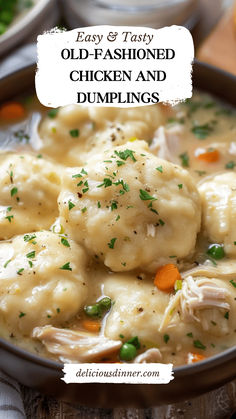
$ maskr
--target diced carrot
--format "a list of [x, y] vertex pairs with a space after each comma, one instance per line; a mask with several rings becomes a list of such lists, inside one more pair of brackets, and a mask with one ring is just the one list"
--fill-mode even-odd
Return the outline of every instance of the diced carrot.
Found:
[[173, 107], [171, 105], [160, 103], [159, 106], [161, 109], [161, 110], [165, 116], [169, 116], [173, 114]]
[[93, 320], [88, 319], [87, 321], [87, 319], [82, 321], [82, 326], [87, 330], [91, 332], [97, 333], [99, 332], [101, 327], [101, 323], [99, 321]]
[[217, 162], [219, 160], [220, 156], [220, 154], [218, 150], [211, 150], [213, 151], [208, 151], [204, 153], [198, 155], [197, 158], [200, 160], [210, 163]]
[[207, 358], [203, 355], [196, 353], [188, 353], [188, 364], [189, 364], [201, 361]]
[[10, 102], [12, 103], [7, 103], [1, 106], [0, 109], [0, 118], [4, 119], [5, 120], [16, 119], [21, 118], [24, 116], [25, 112], [24, 108], [20, 103], [14, 102]]
[[173, 264], [166, 264], [158, 269], [154, 280], [154, 285], [159, 289], [166, 292], [171, 292], [174, 288], [175, 283], [177, 280], [181, 280], [181, 276], [179, 272], [177, 267]]

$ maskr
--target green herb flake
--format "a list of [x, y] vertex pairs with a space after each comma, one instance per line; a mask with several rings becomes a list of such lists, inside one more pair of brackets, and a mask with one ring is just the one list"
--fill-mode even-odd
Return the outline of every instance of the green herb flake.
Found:
[[120, 219], [120, 215], [117, 216], [115, 221], [118, 221]]
[[67, 239], [63, 237], [61, 239], [61, 244], [62, 244], [66, 247], [70, 247], [70, 245]]
[[24, 268], [22, 268], [18, 270], [17, 273], [18, 275], [22, 275], [22, 273], [24, 270]]
[[8, 207], [6, 211], [9, 212], [12, 210], [12, 207]]
[[29, 242], [35, 239], [36, 237], [36, 235], [34, 234], [31, 235], [27, 234], [25, 235], [24, 236], [24, 240], [25, 242]]
[[155, 169], [161, 173], [163, 173], [163, 167], [161, 166], [160, 166]]
[[29, 260], [28, 262], [31, 269], [33, 266], [33, 262]]
[[229, 318], [229, 312], [226, 312], [224, 316], [224, 318], [228, 320]]
[[185, 335], [191, 338], [193, 338], [193, 334], [194, 333], [190, 332]]
[[20, 311], [19, 318], [20, 318], [24, 317], [26, 314], [27, 313], [21, 312]]
[[235, 289], [236, 287], [236, 283], [233, 279], [229, 281], [233, 286]]
[[183, 184], [178, 184], [178, 188], [181, 189], [183, 188]]
[[81, 209], [82, 213], [85, 213], [87, 211], [87, 207], [85, 207]]
[[118, 336], [122, 339], [125, 337], [123, 336], [125, 335], [121, 334]]
[[5, 269], [11, 261], [11, 259], [10, 259], [8, 260], [7, 260], [3, 266]]
[[139, 196], [141, 200], [148, 200], [155, 201], [158, 199], [150, 195], [147, 191], [140, 189], [139, 192], [140, 193]]
[[76, 204], [72, 203], [73, 202], [69, 200], [68, 203], [69, 212], [72, 208], [76, 207], [75, 206], [75, 205]]
[[70, 266], [70, 262], [67, 262], [67, 263], [60, 267], [59, 269], [64, 270], [72, 271], [72, 268]]
[[96, 187], [98, 188], [105, 186], [104, 187], [106, 188], [112, 185], [112, 180], [109, 178], [105, 178], [103, 179], [103, 183], [101, 183], [101, 184]]
[[60, 313], [60, 308], [58, 308], [56, 309], [57, 313]]
[[11, 197], [12, 197], [17, 194], [18, 190], [16, 187], [14, 187], [12, 188], [10, 194], [11, 192]]
[[115, 241], [116, 243], [117, 238], [112, 238], [108, 244], [108, 246], [110, 249], [114, 249]]
[[195, 345], [193, 346], [199, 349], [205, 350], [206, 348], [206, 346], [199, 340], [194, 340], [193, 344]]
[[236, 163], [233, 161], [228, 161], [230, 162], [226, 163], [225, 168], [228, 169], [234, 169], [234, 168], [236, 165]]
[[79, 137], [80, 131], [77, 129], [73, 129], [69, 131], [70, 135], [70, 136], [74, 138]]
[[196, 173], [200, 176], [202, 176], [206, 174], [208, 172], [201, 170], [195, 170]]
[[97, 206], [99, 208], [101, 208], [101, 205], [100, 201], [98, 201]]
[[136, 160], [134, 156], [135, 151], [127, 149], [126, 150], [117, 152], [116, 150], [115, 153], [121, 160], [125, 160], [125, 161], [129, 158], [131, 158], [132, 161], [136, 162]]
[[181, 158], [181, 163], [183, 167], [189, 167], [189, 156], [187, 152], [185, 152], [179, 155], [180, 160]]
[[167, 344], [170, 338], [168, 334], [165, 334], [163, 337], [164, 342]]
[[207, 123], [203, 125], [195, 125], [191, 130], [194, 135], [199, 139], [204, 139], [208, 137], [213, 130], [213, 128], [211, 124], [209, 123]]
[[42, 154], [38, 154], [37, 157], [38, 159], [43, 158]]
[[60, 108], [56, 108], [49, 110], [47, 116], [48, 114], [48, 117], [53, 119], [54, 118], [57, 116], [59, 109]]
[[164, 226], [165, 224], [165, 222], [161, 219], [158, 220], [161, 226]]
[[116, 162], [118, 167], [119, 167], [125, 164], [125, 162], [120, 160], [117, 160]]
[[118, 208], [117, 206], [118, 202], [116, 201], [112, 201], [111, 206], [111, 211], [112, 211]]
[[8, 215], [10, 216], [6, 216], [5, 219], [7, 219], [11, 224], [11, 222], [14, 217], [13, 215]]
[[31, 259], [35, 258], [35, 251], [33, 251], [29, 252], [26, 256], [27, 258]]

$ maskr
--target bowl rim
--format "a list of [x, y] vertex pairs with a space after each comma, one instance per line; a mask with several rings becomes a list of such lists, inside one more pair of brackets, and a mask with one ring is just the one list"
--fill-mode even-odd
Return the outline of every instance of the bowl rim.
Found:
[[[173, 368], [173, 372], [175, 377], [189, 376], [193, 374], [207, 371], [220, 366], [229, 361], [236, 359], [236, 344], [234, 346], [201, 361], [191, 364], [185, 364]], [[4, 338], [0, 337], [0, 347], [22, 359], [40, 365], [45, 368], [53, 370], [62, 373], [63, 363], [33, 353], [23, 348], [12, 343]], [[199, 66], [204, 69], [208, 69], [216, 72], [236, 82], [236, 76], [226, 71], [207, 63], [203, 63], [195, 58], [193, 65]], [[34, 64], [26, 65], [21, 68], [9, 73], [0, 79], [0, 83], [4, 83], [9, 78], [16, 76], [25, 70], [34, 72], [37, 66], [35, 62]], [[49, 0], [41, 0], [47, 2]]]
[[37, 0], [27, 12], [26, 12], [21, 18], [19, 14], [19, 18], [20, 19], [15, 22], [13, 20], [6, 32], [1, 35], [0, 40], [0, 48], [3, 43], [7, 41], [14, 36], [20, 31], [25, 28], [25, 27], [29, 22], [32, 24], [51, 2], [51, 0]]

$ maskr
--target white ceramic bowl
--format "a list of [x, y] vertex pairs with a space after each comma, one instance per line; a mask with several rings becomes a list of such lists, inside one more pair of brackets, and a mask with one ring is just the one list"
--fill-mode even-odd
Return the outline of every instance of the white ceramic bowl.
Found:
[[90, 25], [100, 25], [107, 24], [111, 25], [144, 26], [158, 28], [175, 24], [178, 25], [184, 25], [190, 28], [194, 25], [196, 18], [196, 14], [198, 7], [198, 0], [66, 0], [68, 1], [60, 0], [64, 16], [69, 26], [73, 28]]
[[0, 56], [9, 53], [10, 49], [22, 42], [25, 39], [29, 40], [33, 40], [36, 35], [40, 33], [44, 30], [48, 29], [56, 24], [59, 14], [59, 7], [56, 0], [36, 0], [34, 5], [14, 21], [12, 23], [4, 34], [0, 36]]

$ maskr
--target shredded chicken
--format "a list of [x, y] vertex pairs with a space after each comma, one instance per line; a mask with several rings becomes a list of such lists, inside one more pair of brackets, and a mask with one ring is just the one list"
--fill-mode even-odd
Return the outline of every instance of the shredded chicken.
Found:
[[178, 154], [180, 135], [183, 131], [183, 126], [179, 124], [175, 124], [174, 126], [167, 129], [166, 127], [162, 126], [158, 128], [154, 135], [154, 137], [150, 145], [150, 150], [159, 157], [169, 161], [175, 163], [179, 164], [179, 159], [176, 157]]
[[161, 361], [162, 357], [160, 350], [156, 348], [152, 348], [145, 351], [145, 352], [139, 355], [135, 358], [134, 363], [157, 363]]
[[38, 327], [34, 328], [32, 336], [42, 341], [48, 351], [53, 354], [59, 356], [59, 359], [63, 362], [89, 362], [98, 360], [116, 351], [118, 351], [122, 344], [120, 340], [115, 341], [103, 336], [95, 336], [92, 334], [86, 332], [55, 328], [51, 326], [45, 326], [43, 327]]
[[[179, 308], [184, 321], [194, 321], [201, 322], [201, 319], [197, 316], [197, 311], [208, 308], [217, 308], [226, 310], [230, 310], [230, 304], [226, 300], [229, 295], [228, 289], [219, 287], [212, 279], [202, 277], [194, 281], [193, 277], [189, 274], [183, 282], [182, 289], [177, 292], [171, 299], [165, 311], [162, 322], [158, 330], [161, 331], [170, 325], [171, 319], [177, 308]], [[204, 330], [208, 326], [203, 324]]]

